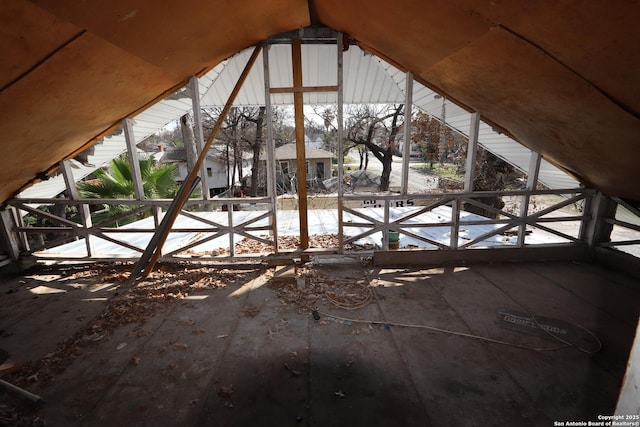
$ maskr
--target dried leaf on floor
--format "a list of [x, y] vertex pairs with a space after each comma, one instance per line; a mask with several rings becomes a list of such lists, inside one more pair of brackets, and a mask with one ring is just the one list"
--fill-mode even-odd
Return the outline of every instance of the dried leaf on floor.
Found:
[[250, 317], [252, 318], [256, 316], [259, 312], [260, 311], [258, 307], [252, 306], [248, 306], [239, 312], [240, 317]]
[[228, 398], [232, 396], [234, 392], [233, 386], [232, 384], [227, 387], [228, 386], [223, 386], [219, 388], [217, 393], [220, 397], [224, 398]]

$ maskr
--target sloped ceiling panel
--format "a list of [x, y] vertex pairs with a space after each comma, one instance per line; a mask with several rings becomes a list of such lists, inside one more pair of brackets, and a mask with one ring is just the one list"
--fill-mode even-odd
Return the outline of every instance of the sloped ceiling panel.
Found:
[[[494, 122], [504, 124], [509, 133], [532, 149], [540, 152], [547, 158], [571, 171], [586, 183], [611, 193], [618, 192], [639, 176], [634, 166], [638, 157], [623, 155], [626, 147], [640, 135], [640, 120], [626, 113], [590, 85], [540, 51], [500, 28], [495, 28], [471, 45], [451, 55], [420, 76], [429, 81], [439, 81], [444, 91], [474, 107]], [[481, 96], [478, 87], [482, 87], [490, 96]], [[615, 175], [610, 173], [611, 167], [620, 169]]]
[[639, 1], [561, 0], [550, 2], [514, 2], [506, 0], [410, 0], [395, 3], [381, 0], [264, 0], [230, 1], [190, 0], [154, 2], [146, 0], [11, 0], [0, 4], [0, 47], [6, 60], [0, 64], [0, 132], [5, 155], [0, 158], [0, 200], [6, 200], [36, 176], [109, 132], [125, 117], [133, 115], [185, 82], [191, 74], [201, 74], [237, 52], [275, 34], [310, 25], [310, 7], [319, 22], [347, 34], [403, 71], [410, 70], [420, 81], [468, 109], [479, 111], [485, 120], [532, 149], [610, 195], [640, 199], [638, 159], [640, 155], [640, 56], [637, 18], [640, 14]]
[[40, 173], [50, 174], [60, 160], [71, 157], [118, 126], [122, 118], [131, 115], [185, 83], [190, 76], [202, 72], [235, 53], [272, 35], [309, 24], [308, 4], [299, 0], [251, 0], [240, 2], [216, 2], [201, 0], [187, 0], [166, 2], [97, 0], [83, 3], [72, 0], [38, 1], [13, 0], [0, 5], [0, 46], [4, 55], [10, 54], [10, 60], [0, 66], [0, 78], [4, 84], [0, 93], [0, 129], [3, 151], [9, 154], [0, 158], [1, 181], [0, 200], [5, 200], [30, 183]]
[[640, 191], [634, 183], [640, 181], [640, 173], [635, 164], [640, 156], [640, 103], [638, 75], [640, 57], [637, 48], [640, 36], [636, 30], [640, 7], [638, 2], [607, 3], [593, 0], [589, 1], [520, 2], [463, 0], [459, 1], [410, 1], [392, 6], [382, 2], [326, 0], [315, 2], [319, 18], [328, 25], [347, 33], [402, 69], [411, 71], [422, 81], [468, 108], [474, 110], [522, 143], [579, 177], [585, 184], [596, 187], [608, 194], [640, 199]]

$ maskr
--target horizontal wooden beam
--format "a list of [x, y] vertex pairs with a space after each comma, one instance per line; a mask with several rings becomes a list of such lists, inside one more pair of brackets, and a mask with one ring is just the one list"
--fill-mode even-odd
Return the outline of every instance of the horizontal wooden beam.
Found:
[[290, 87], [274, 88], [270, 88], [269, 92], [273, 94], [292, 93], [317, 92], [338, 92], [338, 86], [306, 86], [304, 87]]

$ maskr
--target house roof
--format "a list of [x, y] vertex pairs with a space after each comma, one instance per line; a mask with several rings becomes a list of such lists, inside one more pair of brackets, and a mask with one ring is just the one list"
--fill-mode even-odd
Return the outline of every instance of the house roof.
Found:
[[610, 195], [640, 199], [637, 162], [640, 157], [640, 57], [636, 19], [640, 14], [640, 3], [588, 1], [514, 2], [475, 0], [410, 0], [401, 4], [378, 0], [249, 0], [228, 5], [204, 0], [190, 0], [157, 2], [133, 1], [14, 0], [0, 5], [0, 24], [4, 31], [0, 41], [5, 60], [0, 68], [0, 133], [5, 154], [0, 159], [0, 201], [52, 173], [61, 159], [70, 158], [110, 133], [126, 117], [133, 117], [185, 84], [191, 75], [203, 76], [233, 54], [276, 34], [320, 23], [349, 35], [358, 45], [378, 55], [402, 72], [409, 71], [427, 88], [436, 90], [468, 111], [479, 111], [485, 123], [538, 152], [551, 162], [576, 175], [586, 186], [593, 186]]
[[[296, 148], [296, 144], [290, 143], [291, 144], [286, 144], [276, 148], [275, 151], [275, 158], [278, 160], [284, 160], [297, 159], [296, 155], [297, 151]], [[305, 159], [330, 159], [334, 156], [331, 152], [321, 149], [313, 148], [315, 147], [305, 146]]]

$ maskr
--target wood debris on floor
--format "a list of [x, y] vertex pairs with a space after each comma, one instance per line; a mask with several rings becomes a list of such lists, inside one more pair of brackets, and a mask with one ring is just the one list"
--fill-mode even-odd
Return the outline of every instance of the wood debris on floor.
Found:
[[299, 312], [308, 313], [316, 309], [319, 303], [331, 304], [337, 307], [350, 310], [365, 307], [372, 299], [372, 292], [368, 285], [368, 280], [364, 279], [340, 278], [332, 277], [313, 267], [305, 266], [295, 269], [294, 277], [298, 280], [292, 281], [278, 280], [275, 275], [268, 286], [275, 290], [282, 303], [295, 305]]
[[[273, 245], [245, 237], [234, 245], [235, 255], [274, 253], [274, 249]], [[308, 248], [324, 249], [339, 248], [339, 239], [337, 234], [326, 234], [324, 235], [313, 235], [309, 236]], [[300, 246], [300, 240], [298, 236], [282, 235], [278, 237], [278, 246], [279, 250], [297, 250]], [[191, 249], [181, 253], [187, 255], [194, 257], [213, 256], [229, 256], [230, 252], [228, 248], [222, 247], [212, 251], [200, 252]], [[381, 245], [348, 243], [344, 245], [344, 250], [349, 251], [369, 251], [381, 248]], [[259, 238], [269, 240], [269, 236], [264, 235]]]
[[[90, 345], [112, 334], [115, 329], [121, 326], [134, 323], [138, 325], [131, 333], [140, 337], [145, 334], [143, 326], [151, 318], [173, 304], [186, 298], [193, 292], [225, 288], [228, 284], [245, 280], [255, 270], [234, 270], [203, 266], [173, 263], [158, 264], [155, 271], [129, 289], [119, 289], [116, 285], [114, 292], [107, 300], [104, 309], [100, 315], [86, 323], [60, 344], [56, 350], [48, 354], [41, 360], [22, 362], [20, 370], [6, 377], [9, 381], [22, 387], [27, 387], [37, 382], [42, 386], [49, 386], [61, 372], [77, 358], [86, 353]], [[95, 264], [69, 268], [62, 266], [48, 268], [69, 280], [87, 279], [124, 284], [133, 266], [133, 263]], [[134, 365], [139, 361], [133, 360]]]

